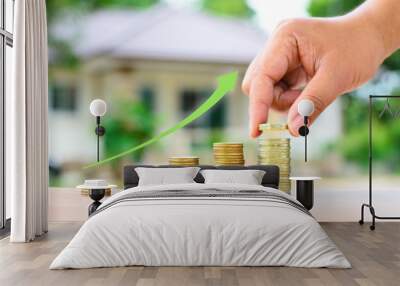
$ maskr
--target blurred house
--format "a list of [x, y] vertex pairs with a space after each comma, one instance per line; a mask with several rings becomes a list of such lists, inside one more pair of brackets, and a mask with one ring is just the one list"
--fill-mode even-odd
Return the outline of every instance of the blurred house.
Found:
[[[84, 16], [71, 16], [61, 20], [50, 29], [53, 37], [68, 41], [81, 63], [79, 69], [73, 71], [51, 64], [49, 109], [50, 123], [50, 158], [58, 165], [93, 161], [95, 157], [94, 119], [89, 114], [88, 107], [91, 100], [95, 98], [102, 98], [107, 101], [112, 112], [113, 101], [119, 97], [142, 101], [153, 109], [159, 119], [158, 132], [177, 122], [188, 114], [207, 98], [215, 88], [217, 76], [227, 71], [236, 70], [243, 76], [249, 63], [265, 43], [267, 35], [250, 22], [231, 18], [222, 18], [191, 10], [177, 10], [164, 6], [158, 6], [144, 11], [126, 10], [114, 10], [100, 11]], [[162, 148], [156, 148], [146, 154], [145, 162], [165, 163], [169, 155], [192, 154], [194, 149], [204, 162], [211, 160], [209, 144], [214, 138], [250, 142], [250, 161], [255, 159], [254, 150], [255, 142], [248, 137], [248, 110], [247, 98], [240, 92], [240, 85], [208, 114], [190, 126], [162, 141]], [[340, 132], [340, 108], [335, 108], [328, 116], [330, 131], [321, 129], [329, 138], [337, 136]], [[57, 59], [57, 51], [52, 51], [50, 61]], [[209, 148], [201, 151], [201, 146]]]

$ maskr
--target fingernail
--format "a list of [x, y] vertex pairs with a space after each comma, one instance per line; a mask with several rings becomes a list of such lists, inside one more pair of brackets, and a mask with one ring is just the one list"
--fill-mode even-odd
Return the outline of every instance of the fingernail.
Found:
[[291, 134], [295, 136], [299, 136], [299, 128], [304, 125], [304, 118], [300, 116], [296, 116], [290, 123], [289, 121], [289, 128], [291, 132]]

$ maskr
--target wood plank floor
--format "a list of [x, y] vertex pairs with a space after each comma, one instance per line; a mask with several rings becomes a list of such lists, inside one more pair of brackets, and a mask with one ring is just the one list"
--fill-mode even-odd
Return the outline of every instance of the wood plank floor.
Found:
[[48, 270], [49, 264], [73, 236], [80, 227], [80, 223], [52, 223], [48, 234], [32, 243], [26, 244], [10, 244], [7, 239], [0, 240], [0, 285], [5, 286], [27, 285], [31, 286], [42, 285], [66, 285], [70, 286], [81, 285], [132, 285], [143, 286], [164, 285], [168, 286], [191, 285], [207, 286], [212, 285], [242, 286], [283, 285], [363, 285], [380, 285], [385, 286], [400, 285], [400, 223], [378, 223], [376, 231], [372, 232], [368, 229], [368, 225], [360, 226], [356, 223], [322, 223], [323, 227], [344, 253], [352, 264], [353, 268], [348, 270], [334, 269], [311, 269], [280, 267], [137, 267], [109, 268], [82, 270]]

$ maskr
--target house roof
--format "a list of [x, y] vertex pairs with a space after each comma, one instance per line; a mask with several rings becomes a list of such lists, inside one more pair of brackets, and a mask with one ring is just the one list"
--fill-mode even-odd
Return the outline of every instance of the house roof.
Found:
[[126, 59], [170, 60], [221, 63], [248, 63], [265, 43], [266, 35], [248, 21], [214, 16], [202, 12], [185, 9], [175, 9], [162, 5], [144, 11], [130, 10], [105, 10], [92, 13], [78, 19], [69, 19], [71, 23], [63, 21], [56, 25], [51, 31], [53, 36], [75, 42], [75, 51], [78, 56], [85, 59], [102, 55], [114, 58]]

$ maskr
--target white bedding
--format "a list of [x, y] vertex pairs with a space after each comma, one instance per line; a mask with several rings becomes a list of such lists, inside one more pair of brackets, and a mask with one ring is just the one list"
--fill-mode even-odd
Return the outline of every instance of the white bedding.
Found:
[[86, 221], [79, 231], [68, 245], [51, 264], [50, 269], [106, 267], [134, 265], [157, 266], [245, 266], [283, 266], [349, 268], [350, 264], [313, 217], [287, 204], [255, 198], [217, 198], [209, 197], [155, 198], [114, 202], [124, 196], [143, 191], [184, 190], [206, 191], [207, 189], [228, 190], [261, 190], [280, 195], [295, 201], [292, 197], [277, 190], [260, 186], [248, 185], [214, 184], [180, 184], [174, 185], [136, 187], [119, 193], [106, 200], [99, 209], [105, 208]]

